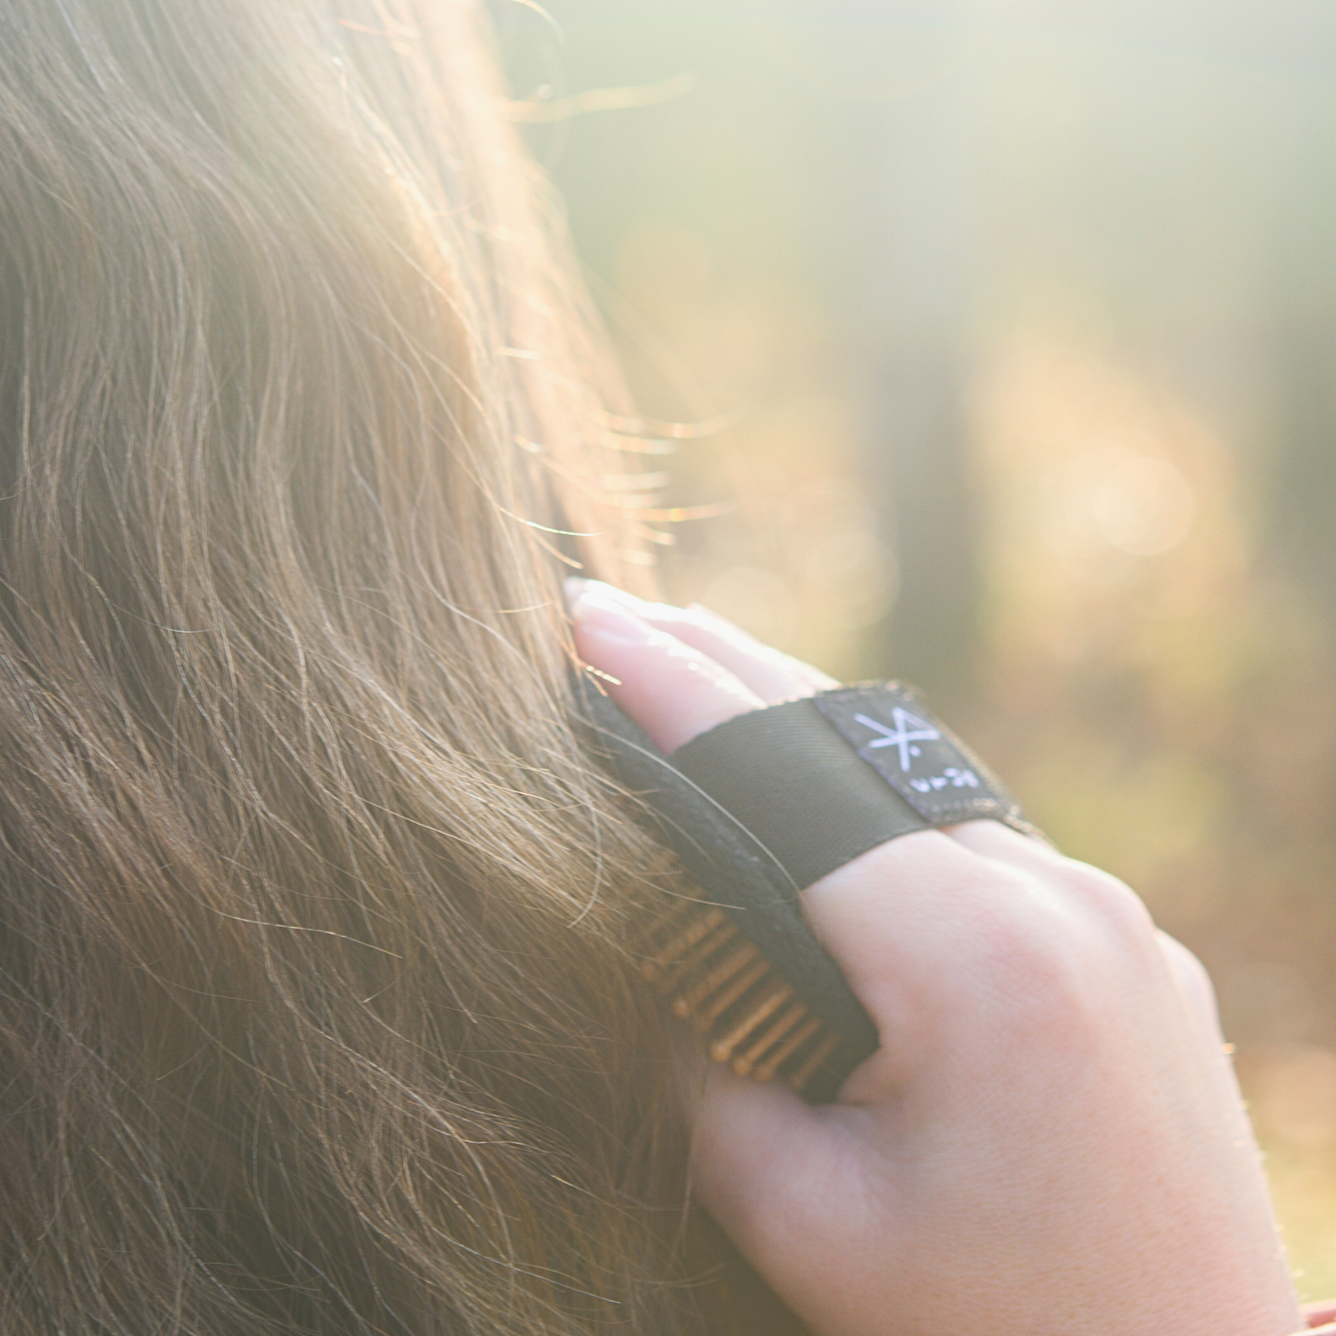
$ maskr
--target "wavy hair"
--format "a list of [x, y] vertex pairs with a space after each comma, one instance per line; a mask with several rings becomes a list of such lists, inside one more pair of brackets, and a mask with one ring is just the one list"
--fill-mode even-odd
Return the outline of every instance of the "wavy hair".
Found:
[[506, 131], [472, 5], [455, 0], [0, 0], [0, 1327], [8, 1336], [689, 1332], [701, 1321], [676, 1251], [685, 1176], [661, 1020], [637, 982], [623, 943], [639, 897], [671, 890], [672, 871], [582, 755], [570, 719], [570, 640], [559, 597], [561, 529], [587, 532], [580, 557], [604, 578], [635, 581], [634, 536], [598, 486], [619, 458], [608, 446], [606, 362], [549, 226], [543, 188]]

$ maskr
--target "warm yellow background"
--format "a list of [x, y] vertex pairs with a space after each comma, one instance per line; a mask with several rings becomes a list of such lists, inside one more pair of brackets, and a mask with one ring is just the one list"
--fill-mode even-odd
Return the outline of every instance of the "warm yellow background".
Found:
[[1211, 969], [1261, 1137], [1300, 1284], [1310, 1298], [1336, 1292], [1336, 540], [1336, 9], [1314, 0], [547, 0], [550, 19], [522, 0], [493, 0], [520, 118], [568, 202], [572, 229], [646, 414], [726, 424], [670, 454], [645, 454], [628, 505], [732, 507], [725, 516], [664, 525], [662, 576], [675, 598], [698, 598], [843, 677], [897, 674], [916, 680], [1010, 780], [1032, 815], [1066, 849], [1126, 876]]

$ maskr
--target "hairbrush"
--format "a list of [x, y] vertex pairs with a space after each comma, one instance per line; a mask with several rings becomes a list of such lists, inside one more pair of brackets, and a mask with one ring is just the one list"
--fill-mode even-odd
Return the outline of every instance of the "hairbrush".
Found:
[[815, 1103], [831, 1100], [849, 1073], [879, 1047], [876, 1028], [828, 953], [803, 922], [798, 897], [807, 886], [880, 843], [913, 832], [987, 817], [1036, 834], [994, 774], [901, 683], [873, 682], [841, 687], [738, 715], [665, 756], [593, 681], [582, 679], [581, 695], [591, 748], [641, 806], [645, 819], [670, 847], [701, 894], [675, 901], [650, 923], [637, 945], [644, 973], [684, 1019], [705, 1036], [711, 1057], [756, 1080], [782, 1079]]

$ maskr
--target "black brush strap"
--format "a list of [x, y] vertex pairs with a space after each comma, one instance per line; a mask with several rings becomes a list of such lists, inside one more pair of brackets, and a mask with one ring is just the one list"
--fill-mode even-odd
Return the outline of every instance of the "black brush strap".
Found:
[[736, 717], [693, 739], [670, 755], [673, 766], [718, 802], [768, 850], [800, 890], [877, 845], [914, 831], [982, 818], [996, 819], [1031, 832], [1002, 783], [903, 684], [869, 683], [835, 689]]

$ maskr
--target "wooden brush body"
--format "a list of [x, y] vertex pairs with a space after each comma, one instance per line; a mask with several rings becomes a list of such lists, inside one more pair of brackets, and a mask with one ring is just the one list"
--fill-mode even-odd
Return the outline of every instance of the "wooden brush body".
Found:
[[761, 1083], [777, 1077], [802, 1094], [823, 1093], [828, 1099], [831, 1085], [842, 1078], [850, 1063], [846, 1044], [819, 1017], [815, 1016], [753, 943], [744, 936], [725, 908], [702, 899], [680, 898], [656, 917], [638, 945], [643, 973], [668, 1000], [674, 1012], [705, 1037], [710, 1057]]

